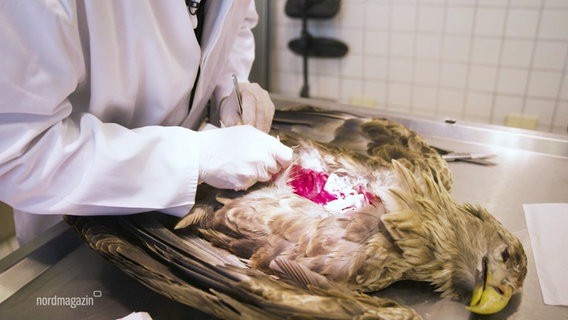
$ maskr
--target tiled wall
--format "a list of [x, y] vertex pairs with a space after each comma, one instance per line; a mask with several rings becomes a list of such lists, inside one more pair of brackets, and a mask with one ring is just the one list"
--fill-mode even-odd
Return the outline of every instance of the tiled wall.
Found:
[[[349, 46], [349, 53], [342, 59], [310, 59], [310, 96], [335, 100], [344, 103], [362, 103], [373, 107], [495, 124], [504, 124], [507, 115], [516, 114], [538, 117], [538, 130], [567, 134], [568, 121], [568, 0], [343, 0], [339, 14], [332, 19], [320, 21], [309, 20], [308, 27], [313, 36], [330, 37], [341, 40]], [[302, 59], [287, 48], [288, 41], [300, 35], [301, 21], [286, 16], [284, 12], [285, 0], [275, 0], [272, 6], [272, 33], [270, 91], [298, 96], [302, 83]]]

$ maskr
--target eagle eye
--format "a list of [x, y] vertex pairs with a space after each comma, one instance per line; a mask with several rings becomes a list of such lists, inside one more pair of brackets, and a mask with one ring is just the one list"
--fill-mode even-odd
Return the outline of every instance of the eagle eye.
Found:
[[510, 258], [510, 255], [508, 250], [506, 247], [506, 250], [505, 248], [501, 254], [502, 261], [505, 262]]

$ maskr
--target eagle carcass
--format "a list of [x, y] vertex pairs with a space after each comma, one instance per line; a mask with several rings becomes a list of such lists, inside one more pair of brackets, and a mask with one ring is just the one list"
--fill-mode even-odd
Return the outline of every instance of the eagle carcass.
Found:
[[[425, 281], [433, 284], [442, 296], [469, 302], [468, 310], [482, 314], [495, 313], [505, 307], [513, 294], [520, 289], [526, 274], [527, 261], [521, 242], [487, 211], [479, 206], [458, 203], [450, 196], [451, 174], [446, 162], [417, 134], [401, 125], [387, 120], [362, 118], [343, 113], [302, 108], [294, 112], [279, 111], [276, 116], [275, 131], [284, 143], [295, 148], [295, 160], [287, 170], [268, 184], [259, 185], [243, 194], [231, 195], [220, 192], [196, 206], [194, 211], [181, 222], [179, 226], [193, 225], [204, 238], [244, 259], [254, 268], [283, 277], [297, 277], [281, 267], [283, 261], [291, 261], [357, 291], [368, 292], [380, 290], [399, 280]], [[308, 140], [305, 135], [315, 137]]]
[[454, 202], [450, 193], [452, 178], [447, 163], [417, 134], [401, 125], [384, 119], [363, 118], [340, 112], [297, 108], [277, 112], [272, 133], [295, 150], [293, 164], [268, 183], [260, 183], [245, 191], [218, 190], [205, 185], [200, 186], [195, 206], [185, 218], [176, 222], [163, 215], [144, 214], [117, 218], [92, 217], [66, 217], [68, 221], [91, 247], [150, 288], [173, 299], [221, 318], [247, 319], [294, 318], [349, 319], [355, 318], [402, 319], [420, 319], [415, 311], [388, 299], [363, 294], [382, 289], [401, 279], [430, 282], [443, 296], [468, 302], [471, 312], [486, 314], [497, 312], [506, 306], [511, 296], [521, 288], [526, 272], [526, 257], [520, 241], [482, 207]]

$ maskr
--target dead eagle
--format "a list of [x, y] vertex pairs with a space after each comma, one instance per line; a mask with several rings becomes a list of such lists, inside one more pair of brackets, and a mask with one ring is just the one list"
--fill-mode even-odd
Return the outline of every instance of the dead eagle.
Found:
[[[306, 108], [289, 113], [281, 112], [276, 116], [283, 142], [295, 148], [295, 160], [286, 172], [267, 185], [262, 185], [233, 199], [217, 196], [218, 204], [212, 202], [201, 204], [180, 224], [195, 224], [203, 238], [248, 260], [252, 267], [290, 277], [275, 263], [275, 259], [292, 261], [358, 291], [376, 291], [402, 279], [430, 282], [446, 297], [472, 301], [469, 310], [484, 314], [497, 312], [507, 304], [512, 294], [521, 287], [526, 273], [526, 258], [521, 243], [483, 208], [455, 202], [450, 195], [451, 177], [447, 164], [418, 135], [404, 127], [386, 120], [361, 118], [342, 113], [315, 111]], [[318, 142], [298, 137], [297, 133], [309, 134], [309, 130], [318, 132]], [[313, 124], [302, 127], [301, 122]]]
[[[125, 217], [104, 232], [95, 233], [88, 217], [70, 217], [66, 218], [91, 246], [148, 286], [177, 300], [220, 317], [291, 317], [419, 319], [414, 311], [389, 300], [357, 293], [377, 291], [399, 280], [428, 281], [445, 297], [469, 302], [468, 310], [482, 314], [492, 314], [504, 308], [513, 294], [520, 289], [526, 274], [527, 260], [520, 241], [508, 231], [486, 210], [477, 206], [456, 203], [450, 195], [451, 175], [447, 164], [420, 136], [401, 125], [387, 120], [363, 118], [340, 112], [316, 110], [305, 107], [276, 112], [273, 134], [278, 134], [283, 142], [295, 148], [295, 159], [292, 165], [270, 183], [259, 184], [244, 192], [230, 192], [201, 186], [193, 210], [178, 223], [174, 234], [139, 217]], [[116, 237], [124, 230], [142, 240], [133, 244], [122, 238], [116, 246]], [[184, 296], [181, 287], [189, 293], [200, 288], [203, 300]], [[138, 254], [126, 254], [125, 246], [136, 247]], [[158, 274], [167, 280], [149, 277], [148, 272]], [[172, 265], [179, 271], [168, 276]], [[226, 250], [235, 255], [219, 254]], [[208, 242], [195, 238], [196, 233]], [[331, 304], [333, 312], [326, 312]]]

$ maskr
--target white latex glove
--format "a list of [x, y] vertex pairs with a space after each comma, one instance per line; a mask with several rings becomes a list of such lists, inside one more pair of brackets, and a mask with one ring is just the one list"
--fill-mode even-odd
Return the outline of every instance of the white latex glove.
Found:
[[271, 179], [272, 175], [278, 172], [283, 168], [288, 167], [292, 160], [292, 149], [282, 144], [275, 138], [249, 125], [208, 130], [199, 132], [199, 180], [217, 188], [240, 190], [246, 189], [258, 181], [267, 181]]
[[242, 115], [239, 115], [239, 109], [237, 100], [234, 93], [222, 99], [220, 106], [220, 119], [224, 126], [232, 126], [242, 124], [251, 125], [267, 133], [270, 129], [275, 110], [275, 107], [267, 91], [265, 90], [256, 83], [239, 83], [239, 88], [241, 92], [243, 108]]

